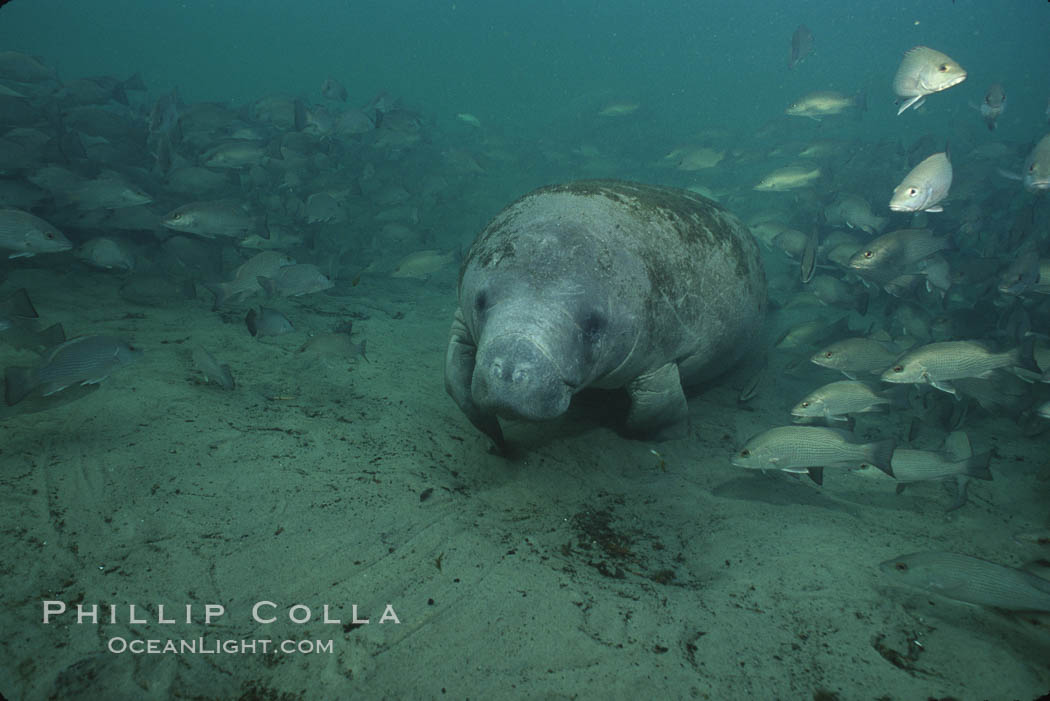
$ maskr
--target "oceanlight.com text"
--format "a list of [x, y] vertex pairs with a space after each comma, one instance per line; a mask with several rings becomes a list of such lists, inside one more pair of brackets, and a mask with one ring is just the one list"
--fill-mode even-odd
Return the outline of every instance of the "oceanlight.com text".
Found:
[[201, 637], [189, 639], [146, 639], [114, 637], [107, 642], [107, 651], [116, 654], [201, 654], [205, 655], [220, 654], [232, 655], [241, 654], [266, 654], [274, 652], [291, 655], [298, 654], [333, 654], [335, 643], [331, 640], [294, 640], [288, 639], [277, 641], [266, 639], [236, 640], [212, 640]]

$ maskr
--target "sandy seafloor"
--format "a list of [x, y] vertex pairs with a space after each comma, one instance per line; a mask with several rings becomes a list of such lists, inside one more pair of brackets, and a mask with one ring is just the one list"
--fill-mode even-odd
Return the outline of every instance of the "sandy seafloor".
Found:
[[[221, 315], [210, 311], [210, 296], [144, 308], [119, 298], [119, 276], [85, 270], [68, 276], [23, 260], [11, 266], [0, 296], [25, 285], [46, 322], [62, 321], [69, 335], [102, 332], [125, 336], [147, 351], [139, 363], [115, 373], [97, 391], [64, 406], [0, 419], [2, 598], [0, 689], [8, 699], [425, 699], [598, 698], [809, 699], [822, 689], [844, 699], [1031, 699], [1050, 691], [1050, 628], [1025, 620], [890, 585], [876, 565], [884, 559], [918, 550], [953, 550], [1016, 566], [1047, 554], [1013, 540], [1014, 533], [1050, 527], [1047, 434], [1027, 440], [1011, 420], [977, 415], [966, 426], [977, 450], [995, 449], [994, 481], [973, 483], [968, 506], [946, 515], [952, 496], [942, 484], [920, 484], [897, 496], [893, 484], [828, 469], [822, 489], [802, 478], [734, 469], [728, 457], [750, 434], [787, 421], [787, 408], [813, 380], [776, 379], [777, 359], [757, 399], [742, 408], [737, 402], [739, 375], [691, 400], [691, 436], [659, 445], [629, 440], [596, 416], [606, 397], [581, 402], [567, 418], [549, 425], [506, 424], [514, 455], [497, 458], [446, 395], [443, 385], [444, 350], [455, 303], [453, 270], [425, 282], [366, 277], [359, 286], [275, 304], [299, 327], [296, 334], [257, 342], [243, 328], [244, 304]], [[106, 651], [111, 639], [191, 639], [332, 642], [332, 653], [308, 654], [113, 654]], [[344, 318], [355, 318], [355, 339], [367, 338], [369, 361], [316, 359], [296, 352], [311, 332], [325, 332]], [[117, 623], [41, 622], [43, 600], [120, 606]], [[239, 387], [230, 393], [201, 383], [189, 355], [198, 343], [232, 366]], [[158, 624], [156, 603], [180, 610], [193, 604], [193, 623]], [[278, 623], [253, 623], [250, 609], [257, 600], [280, 604]], [[284, 614], [295, 603], [311, 606], [315, 619], [298, 626]], [[1, 347], [3, 365], [31, 362], [33, 355]], [[202, 607], [218, 603], [227, 615], [205, 626]], [[150, 611], [147, 624], [128, 623], [129, 603]], [[401, 624], [376, 622], [389, 603]], [[348, 626], [352, 604], [371, 624]], [[323, 604], [342, 625], [320, 621]], [[905, 430], [883, 418], [882, 433]], [[938, 442], [944, 432], [930, 427], [927, 442]]]

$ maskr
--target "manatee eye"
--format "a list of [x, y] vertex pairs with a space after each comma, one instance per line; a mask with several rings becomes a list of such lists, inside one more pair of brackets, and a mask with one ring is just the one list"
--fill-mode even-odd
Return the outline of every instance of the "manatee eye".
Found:
[[946, 72], [949, 70], [949, 65], [945, 63], [941, 63], [938, 69], [941, 73]]
[[892, 368], [892, 372], [898, 373], [903, 372], [903, 368], [901, 365], [897, 365]]
[[476, 297], [474, 303], [475, 310], [478, 312], [483, 312], [487, 308], [488, 302], [487, 295], [483, 292], [479, 292]]
[[895, 569], [899, 571], [906, 571], [909, 569], [907, 564], [903, 562], [898, 562], [894, 564]]
[[739, 454], [742, 457], [749, 457], [751, 452], [747, 449], [742, 449]]

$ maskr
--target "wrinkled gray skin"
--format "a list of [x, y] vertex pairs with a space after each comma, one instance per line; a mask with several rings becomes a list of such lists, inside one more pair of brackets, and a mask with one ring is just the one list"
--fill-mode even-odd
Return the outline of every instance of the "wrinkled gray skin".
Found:
[[618, 181], [586, 181], [542, 188], [523, 197], [500, 213], [475, 240], [460, 269], [459, 300], [446, 357], [445, 387], [472, 423], [504, 450], [504, 440], [497, 417], [547, 421], [565, 413], [574, 394], [585, 388], [626, 388], [632, 401], [625, 426], [630, 433], [659, 440], [683, 436], [687, 429], [687, 407], [683, 387], [701, 383], [729, 369], [758, 339], [766, 308], [766, 283], [756, 244], [746, 226], [716, 203], [686, 191]]

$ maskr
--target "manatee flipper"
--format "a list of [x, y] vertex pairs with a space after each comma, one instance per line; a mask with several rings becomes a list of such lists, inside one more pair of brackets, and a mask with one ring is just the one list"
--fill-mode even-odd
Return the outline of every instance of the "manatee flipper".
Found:
[[446, 390], [474, 426], [492, 439], [499, 454], [505, 453], [505, 442], [498, 419], [494, 415], [485, 413], [474, 402], [471, 395], [472, 378], [475, 366], [476, 346], [464, 322], [461, 311], [457, 309], [451, 329], [445, 367], [445, 384]]
[[684, 437], [688, 431], [688, 407], [681, 383], [678, 367], [676, 363], [667, 363], [650, 373], [642, 374], [627, 384], [627, 389], [631, 403], [627, 418], [627, 430], [654, 440], [667, 440]]

